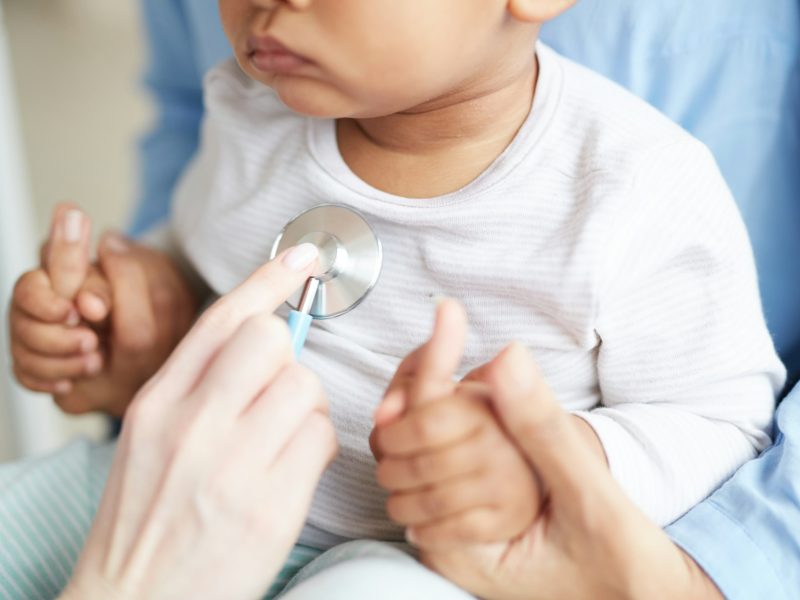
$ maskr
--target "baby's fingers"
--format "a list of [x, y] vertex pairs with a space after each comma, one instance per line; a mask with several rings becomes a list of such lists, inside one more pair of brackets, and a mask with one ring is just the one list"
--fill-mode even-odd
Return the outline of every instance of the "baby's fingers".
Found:
[[464, 308], [454, 300], [444, 299], [437, 308], [433, 332], [427, 343], [421, 347], [414, 379], [410, 391], [410, 403], [415, 406], [433, 401], [451, 392], [453, 388], [453, 378], [462, 360], [467, 334], [467, 317]]
[[97, 268], [92, 268], [88, 274], [76, 297], [76, 303], [81, 316], [86, 320], [94, 324], [102, 324], [109, 316], [112, 304], [112, 292], [111, 287], [108, 281]]
[[377, 430], [377, 441], [379, 450], [383, 455], [396, 457], [411, 456], [425, 452], [435, 451], [465, 440], [477, 434], [493, 417], [484, 403], [469, 396], [460, 396], [424, 405], [408, 413], [401, 419]]
[[12, 307], [10, 315], [10, 327], [12, 343], [19, 343], [35, 353], [53, 357], [63, 357], [84, 354], [97, 349], [98, 341], [96, 334], [87, 328], [70, 327], [60, 324], [47, 323], [31, 318], [16, 307]]
[[32, 318], [49, 323], [64, 323], [68, 325], [77, 325], [81, 319], [70, 301], [58, 296], [53, 289], [50, 279], [44, 270], [39, 269], [27, 273], [20, 277], [14, 288], [12, 305]]
[[419, 489], [475, 473], [481, 469], [487, 460], [487, 452], [491, 449], [483, 440], [488, 436], [480, 435], [472, 440], [436, 451], [407, 457], [385, 457], [377, 467], [377, 477], [379, 484], [385, 489], [392, 492], [404, 492]]
[[74, 298], [84, 281], [89, 269], [89, 250], [91, 231], [91, 221], [76, 207], [69, 204], [62, 204], [56, 208], [49, 241], [45, 250], [46, 258], [45, 267], [51, 279], [55, 293], [60, 297], [70, 299]]
[[13, 371], [15, 377], [21, 386], [29, 390], [37, 392], [55, 395], [62, 395], [70, 393], [73, 387], [72, 382], [68, 380], [48, 381], [40, 380], [30, 376], [22, 371], [15, 365]]
[[428, 552], [444, 552], [461, 549], [467, 544], [486, 544], [506, 541], [516, 536], [519, 532], [499, 530], [496, 511], [488, 507], [482, 507], [473, 510], [469, 510], [441, 520], [430, 523], [409, 527], [406, 532], [406, 539], [414, 546]]
[[38, 380], [51, 382], [66, 379], [73, 379], [85, 376], [92, 376], [97, 374], [102, 370], [103, 359], [99, 352], [91, 352], [85, 355], [61, 358], [46, 356], [34, 353], [20, 344], [13, 344], [12, 349], [12, 355], [16, 370]]
[[437, 521], [460, 514], [465, 511], [485, 507], [491, 507], [495, 499], [495, 490], [487, 484], [485, 477], [478, 475], [462, 478], [414, 492], [393, 494], [387, 501], [386, 509], [391, 520], [406, 526], [420, 525]]

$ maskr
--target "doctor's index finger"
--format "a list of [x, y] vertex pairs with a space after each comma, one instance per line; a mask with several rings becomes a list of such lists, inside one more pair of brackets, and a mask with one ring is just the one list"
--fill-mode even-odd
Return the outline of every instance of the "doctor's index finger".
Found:
[[317, 247], [312, 244], [302, 244], [287, 250], [255, 271], [250, 277], [232, 291], [222, 297], [203, 314], [192, 329], [182, 341], [165, 365], [158, 378], [159, 384], [168, 395], [181, 395], [187, 393], [194, 385], [208, 366], [209, 361], [223, 347], [242, 324], [255, 315], [273, 312], [306, 282], [308, 278], [316, 275], [319, 268]]

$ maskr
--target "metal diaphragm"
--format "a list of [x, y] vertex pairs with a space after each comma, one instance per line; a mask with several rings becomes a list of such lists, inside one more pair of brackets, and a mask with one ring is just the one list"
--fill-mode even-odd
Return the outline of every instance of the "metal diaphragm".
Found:
[[[320, 283], [308, 314], [317, 319], [327, 319], [343, 315], [357, 306], [375, 286], [380, 276], [383, 257], [381, 243], [363, 216], [348, 207], [331, 204], [323, 204], [303, 212], [289, 222], [275, 240], [271, 252], [271, 260], [286, 249], [304, 243], [313, 243], [319, 250], [323, 273], [317, 277]], [[293, 310], [298, 310], [302, 292], [301, 289], [286, 302]]]

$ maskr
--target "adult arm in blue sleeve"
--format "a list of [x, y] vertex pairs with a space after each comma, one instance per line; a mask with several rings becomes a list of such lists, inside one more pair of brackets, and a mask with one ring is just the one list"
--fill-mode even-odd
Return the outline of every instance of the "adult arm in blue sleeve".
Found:
[[134, 235], [140, 234], [164, 219], [168, 214], [171, 195], [178, 178], [197, 149], [200, 124], [203, 112], [201, 67], [197, 63], [191, 25], [182, 0], [142, 0], [143, 17], [148, 46], [148, 59], [144, 83], [154, 102], [156, 113], [154, 125], [141, 141], [139, 148], [139, 193], [130, 224], [130, 232]]
[[757, 459], [748, 463], [706, 501], [698, 505], [666, 530], [674, 541], [690, 554], [714, 581], [726, 597], [732, 600], [759, 598], [786, 600], [797, 598], [800, 593], [800, 385], [782, 402], [777, 415], [777, 436], [775, 444]]

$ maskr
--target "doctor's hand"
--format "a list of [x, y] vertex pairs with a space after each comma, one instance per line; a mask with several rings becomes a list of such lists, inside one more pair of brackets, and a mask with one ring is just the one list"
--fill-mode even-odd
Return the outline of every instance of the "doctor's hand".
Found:
[[494, 542], [514, 537], [529, 527], [541, 507], [540, 488], [527, 464], [506, 437], [489, 404], [485, 386], [479, 382], [454, 382], [454, 375], [462, 359], [466, 335], [466, 316], [460, 304], [447, 300], [438, 306], [434, 330], [429, 341], [407, 357], [400, 366], [377, 413], [372, 445], [378, 461], [377, 476], [379, 483], [391, 493], [387, 503], [388, 516], [407, 528], [407, 538], [425, 552], [462, 546], [466, 543]]
[[98, 513], [74, 575], [62, 597], [88, 599], [258, 598], [265, 592], [299, 535], [319, 477], [336, 453], [335, 433], [326, 414], [326, 401], [319, 379], [294, 361], [287, 325], [271, 313], [318, 268], [316, 248], [305, 244], [282, 254], [205, 312], [158, 373], [139, 392], [130, 407]]
[[427, 565], [477, 596], [488, 599], [617, 598], [625, 599], [666, 598], [721, 599], [718, 590], [691, 558], [684, 554], [631, 503], [612, 478], [606, 465], [576, 420], [562, 409], [547, 386], [531, 354], [523, 346], [515, 344], [505, 350], [489, 364], [473, 372], [472, 378], [485, 384], [496, 413], [510, 440], [538, 477], [546, 494], [544, 511], [522, 535], [501, 543], [468, 545], [422, 554]]
[[67, 413], [99, 411], [121, 416], [138, 389], [159, 367], [189, 328], [197, 308], [197, 303], [176, 267], [166, 255], [109, 233], [99, 244], [97, 264], [90, 264], [91, 224], [87, 216], [72, 205], [61, 205], [55, 211], [50, 236], [42, 251], [42, 267], [23, 275], [17, 283], [9, 312], [12, 354], [15, 374], [20, 383], [31, 390], [53, 394], [56, 403]]

